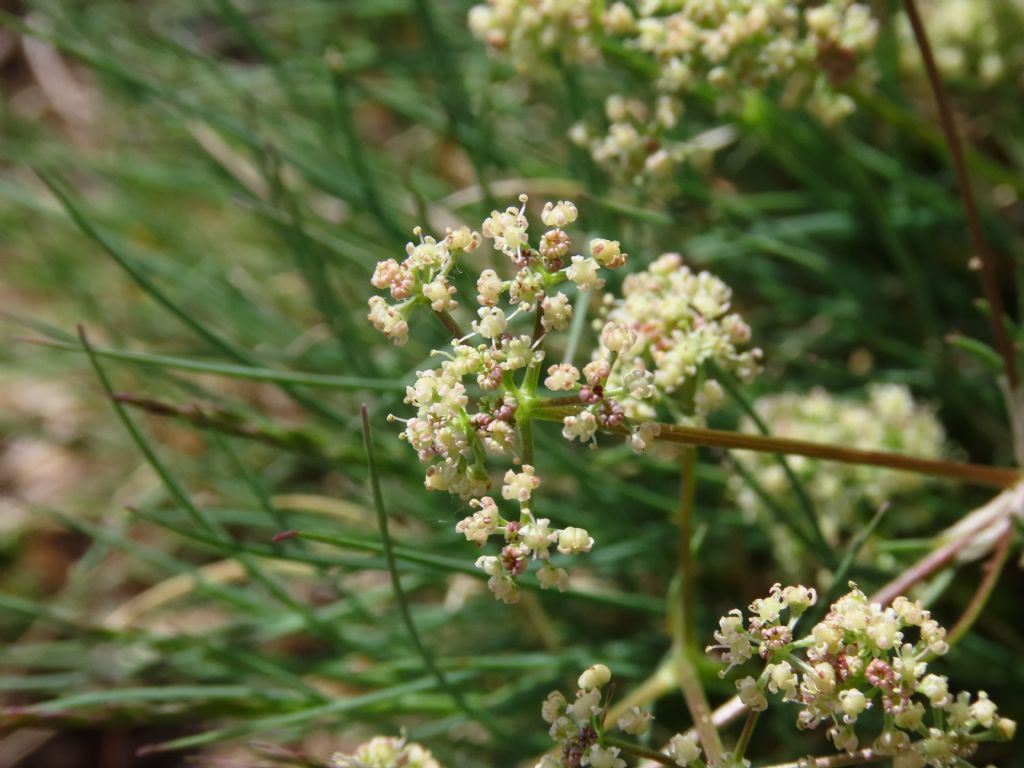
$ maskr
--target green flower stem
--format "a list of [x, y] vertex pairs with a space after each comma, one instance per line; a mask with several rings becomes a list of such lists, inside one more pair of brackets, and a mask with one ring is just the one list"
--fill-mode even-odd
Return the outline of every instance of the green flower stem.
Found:
[[[1021, 473], [1016, 469], [918, 457], [890, 452], [854, 449], [848, 447], [788, 438], [772, 437], [704, 428], [661, 423], [661, 433], [654, 440], [690, 445], [794, 455], [852, 464], [874, 466], [960, 480], [966, 482], [995, 488], [1008, 488], [1021, 480]], [[536, 418], [559, 421], [565, 416], [574, 413], [579, 409], [552, 399], [538, 403], [534, 408]], [[628, 434], [628, 427], [620, 427], [606, 432]]]
[[741, 761], [745, 753], [759, 718], [760, 712], [751, 710], [748, 714], [734, 751], [734, 757], [737, 764]]
[[685, 613], [691, 606], [683, 606], [681, 600], [682, 586], [678, 578], [669, 591], [669, 621], [671, 628], [673, 643], [671, 653], [676, 679], [688, 710], [693, 720], [695, 729], [709, 764], [716, 764], [724, 753], [721, 737], [712, 719], [712, 714], [704, 689], [690, 655], [690, 651], [684, 640]]
[[613, 737], [604, 737], [602, 740], [603, 744], [619, 748], [624, 753], [639, 758], [647, 759], [660, 764], [670, 766], [677, 766], [676, 762], [666, 754], [647, 748]]
[[712, 721], [710, 708], [702, 685], [690, 656], [693, 651], [693, 621], [695, 569], [691, 551], [692, 519], [695, 497], [695, 480], [696, 448], [688, 444], [682, 451], [680, 473], [681, 481], [678, 523], [680, 528], [677, 589], [679, 593], [674, 595], [675, 589], [670, 590], [670, 618], [673, 640], [673, 659], [677, 680], [709, 763], [714, 764], [718, 762], [724, 751], [719, 733]]
[[413, 620], [407, 597], [402, 587], [395, 554], [393, 547], [376, 464], [367, 406], [364, 403], [361, 407], [361, 416], [364, 446], [366, 451], [371, 483], [372, 494], [379, 524], [383, 552], [392, 584], [400, 614], [410, 637], [426, 668], [435, 679], [440, 689], [448, 694], [458, 709], [474, 720], [478, 721], [493, 736], [499, 735], [500, 731], [489, 715], [472, 708], [465, 699], [460, 689], [451, 684], [431, 653], [424, 644]]
[[[379, 379], [276, 370], [246, 365], [225, 364], [185, 358], [92, 346], [91, 351], [95, 356], [133, 364], [275, 384], [296, 385], [313, 388], [358, 391], [405, 391], [405, 382], [390, 379]], [[49, 339], [20, 337], [14, 340], [57, 350], [71, 352], [83, 352], [81, 345]]]
[[682, 639], [687, 651], [694, 649], [694, 618], [696, 567], [692, 551], [693, 514], [695, 501], [695, 471], [697, 452], [694, 446], [684, 446], [681, 451], [680, 462], [680, 501], [678, 513], [679, 539], [680, 608], [682, 619]]
[[517, 425], [519, 437], [520, 457], [524, 464], [533, 465], [534, 459], [532, 424], [529, 414], [524, 417], [520, 417], [517, 411]]
[[605, 729], [613, 726], [621, 716], [633, 706], [645, 706], [657, 700], [673, 691], [675, 687], [675, 676], [672, 662], [670, 657], [666, 657], [652, 674], [637, 686], [632, 687], [629, 693], [619, 699], [608, 709], [605, 719]]

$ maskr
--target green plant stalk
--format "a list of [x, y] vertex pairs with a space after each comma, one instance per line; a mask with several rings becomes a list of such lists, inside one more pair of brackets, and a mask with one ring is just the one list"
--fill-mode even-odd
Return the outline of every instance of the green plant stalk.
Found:
[[831, 585], [815, 606], [805, 616], [808, 623], [817, 624], [820, 619], [847, 584], [847, 574], [860, 552], [884, 517], [890, 507], [889, 503], [885, 502], [879, 508], [865, 527], [859, 530], [845, 548], [845, 553], [834, 572]]
[[[111, 401], [118, 417], [145, 458], [174, 500], [185, 510], [196, 525], [207, 532], [221, 546], [231, 546], [235, 543], [222, 527], [201, 508], [193, 502], [188, 493], [169, 472], [116, 397], [110, 381], [98, 360], [92, 353], [84, 327], [79, 326], [78, 331], [80, 339], [101, 384]], [[265, 586], [270, 593], [282, 604], [302, 617], [310, 630], [335, 646], [341, 642], [337, 634], [317, 617], [307, 606], [295, 600], [288, 592], [269, 576], [245, 553], [239, 552], [235, 555], [251, 577]]]
[[679, 527], [679, 546], [680, 610], [683, 622], [682, 633], [682, 640], [688, 652], [694, 648], [695, 624], [694, 612], [696, 584], [696, 563], [692, 552], [693, 518], [695, 502], [696, 479], [695, 468], [698, 450], [692, 446], [685, 446], [681, 449], [680, 464], [680, 499], [677, 522]]
[[436, 81], [444, 84], [438, 94], [446, 115], [450, 132], [465, 148], [479, 185], [489, 206], [494, 204], [486, 171], [489, 164], [498, 160], [496, 156], [496, 143], [486, 122], [479, 119], [470, 106], [470, 99], [453, 53], [454, 47], [443, 35], [435, 19], [430, 0], [414, 0], [414, 10], [430, 50], [427, 59], [435, 71]]
[[382, 202], [373, 172], [366, 160], [366, 151], [353, 118], [354, 112], [352, 102], [349, 96], [350, 82], [341, 54], [333, 49], [328, 55], [327, 63], [334, 101], [333, 113], [347, 146], [349, 160], [366, 207], [385, 231], [400, 242], [406, 235], [403, 228]]
[[615, 737], [604, 737], [601, 741], [606, 745], [619, 748], [624, 753], [635, 757], [652, 761], [662, 765], [673, 766], [678, 765], [672, 758], [665, 754]]
[[523, 418], [519, 418], [517, 412], [517, 421], [519, 437], [520, 457], [524, 465], [534, 465], [534, 445], [532, 425], [532, 420], [528, 414]]
[[734, 762], [739, 765], [743, 758], [759, 718], [761, 712], [751, 710], [748, 714], [734, 750]]
[[[246, 380], [278, 384], [296, 385], [313, 388], [349, 391], [385, 391], [402, 392], [406, 388], [402, 382], [391, 380], [272, 370], [266, 368], [198, 361], [185, 358], [92, 346], [92, 353], [97, 356], [129, 363]], [[57, 350], [81, 353], [84, 349], [79, 345], [48, 339], [21, 338], [16, 340]]]
[[479, 722], [494, 736], [500, 735], [499, 730], [491, 718], [469, 706], [461, 691], [451, 685], [441, 668], [436, 664], [433, 655], [423, 642], [413, 620], [407, 597], [402, 587], [395, 554], [393, 550], [374, 453], [367, 406], [364, 403], [361, 407], [361, 415], [364, 445], [366, 452], [371, 484], [372, 494], [380, 531], [383, 551], [397, 604], [408, 633], [426, 668], [436, 680], [439, 687], [451, 697], [456, 706], [470, 718]]
[[875, 466], [955, 479], [996, 488], [1005, 488], [1016, 484], [1021, 478], [1019, 470], [1013, 469], [918, 457], [882, 451], [863, 450], [793, 439], [757, 436], [724, 431], [674, 425], [663, 425], [661, 433], [656, 439], [668, 442], [799, 455], [844, 463]]
[[198, 429], [235, 436], [328, 463], [336, 463], [353, 459], [356, 449], [331, 448], [327, 436], [304, 428], [290, 429], [272, 423], [255, 421], [241, 413], [205, 403], [193, 402], [181, 405], [125, 393], [116, 393], [114, 397], [118, 402], [158, 416], [182, 421]]
[[[176, 304], [141, 270], [87, 219], [57, 183], [47, 175], [38, 170], [37, 174], [58, 200], [75, 225], [106, 252], [147, 294], [206, 342], [243, 365], [254, 366], [254, 360], [246, 353], [200, 323]], [[347, 424], [347, 419], [335, 410], [297, 390], [289, 384], [281, 384], [281, 389], [296, 402], [323, 417], [343, 425]]]
[[694, 727], [703, 748], [709, 764], [716, 764], [724, 752], [720, 735], [712, 719], [712, 713], [703, 687], [686, 645], [684, 637], [685, 618], [683, 614], [691, 606], [682, 606], [680, 597], [682, 586], [678, 579], [669, 594], [670, 603], [674, 608], [669, 615], [673, 643], [671, 651], [675, 675], [685, 703], [694, 723]]
[[702, 685], [690, 656], [693, 650], [694, 622], [695, 564], [691, 553], [692, 521], [695, 498], [695, 479], [696, 447], [685, 445], [680, 458], [680, 498], [678, 518], [679, 532], [679, 544], [677, 590], [670, 590], [670, 601], [675, 603], [669, 610], [673, 642], [672, 654], [676, 677], [709, 763], [716, 764], [724, 751], [720, 736], [711, 719], [711, 711]]

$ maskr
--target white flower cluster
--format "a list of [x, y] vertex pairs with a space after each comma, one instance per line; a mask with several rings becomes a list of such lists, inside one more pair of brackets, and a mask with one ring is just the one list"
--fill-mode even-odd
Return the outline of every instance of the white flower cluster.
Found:
[[982, 740], [1012, 740], [1017, 724], [998, 715], [996, 706], [983, 691], [972, 701], [969, 693], [950, 694], [947, 678], [927, 672], [930, 660], [947, 652], [946, 632], [919, 603], [899, 596], [889, 608], [872, 603], [851, 583], [851, 591], [834, 602], [825, 618], [800, 640], [793, 634], [801, 614], [818, 599], [813, 588], [773, 586], [768, 597], [753, 601], [747, 621], [738, 609], [723, 617], [710, 650], [719, 650], [730, 667], [742, 664], [757, 654], [766, 664], [761, 674], [740, 679], [736, 684], [742, 702], [755, 711], [766, 709], [769, 693], [800, 706], [796, 724], [804, 730], [830, 721], [828, 735], [838, 749], [852, 754], [864, 740], [859, 715], [878, 705], [885, 714], [883, 730], [868, 742], [875, 752], [891, 757], [898, 768], [963, 765]]
[[[906, 386], [891, 384], [876, 384], [869, 387], [867, 403], [836, 397], [819, 388], [807, 393], [766, 396], [755, 402], [755, 410], [774, 436], [807, 440], [867, 450], [884, 450], [930, 458], [941, 457], [945, 443], [945, 434], [932, 409], [915, 401]], [[922, 476], [863, 466], [819, 462], [808, 458], [793, 456], [786, 459], [821, 515], [821, 526], [827, 540], [834, 545], [848, 535], [859, 519], [858, 512], [864, 505], [874, 509], [895, 495], [916, 491], [927, 482]], [[770, 497], [786, 499], [792, 491], [783, 469], [770, 455], [739, 451], [734, 453], [735, 460], [757, 479], [759, 485]], [[741, 477], [735, 476], [729, 480], [731, 491], [741, 510], [751, 519], [769, 517], [764, 501]], [[741, 431], [753, 433], [758, 430], [753, 421], [746, 417], [741, 423]], [[794, 544], [777, 531], [776, 544], [784, 550]]]
[[352, 755], [337, 753], [333, 755], [330, 762], [331, 768], [442, 768], [441, 764], [434, 758], [429, 750], [414, 742], [407, 742], [405, 738], [377, 736], [358, 747]]
[[494, 50], [507, 52], [510, 59], [521, 72], [528, 73], [536, 64], [536, 55], [556, 52], [569, 62], [592, 61], [600, 56], [594, 35], [599, 3], [593, 0], [489, 0], [487, 4], [473, 7], [469, 12], [468, 23], [470, 31]]
[[408, 338], [408, 318], [415, 305], [426, 302], [436, 313], [446, 312], [456, 307], [454, 299], [455, 288], [447, 280], [459, 254], [475, 250], [481, 242], [480, 234], [463, 227], [455, 231], [449, 230], [441, 242], [430, 236], [424, 237], [419, 227], [414, 232], [419, 239], [418, 243], [408, 243], [406, 247], [407, 257], [400, 263], [394, 259], [378, 262], [371, 281], [375, 288], [388, 290], [395, 304], [388, 304], [380, 295], [369, 298], [370, 311], [367, 317], [376, 328], [402, 346]]
[[[547, 754], [534, 768], [626, 768], [626, 764], [621, 747], [605, 744], [607, 699], [601, 690], [611, 681], [611, 671], [604, 664], [596, 664], [583, 671], [578, 680], [578, 689], [571, 703], [560, 691], [552, 691], [541, 706], [542, 718], [550, 725], [549, 734], [559, 747], [558, 754]], [[677, 766], [686, 766], [699, 762], [701, 751], [694, 734], [676, 734], [670, 741], [665, 753]], [[649, 729], [652, 716], [638, 707], [632, 707], [611, 727], [633, 736], [643, 735]]]
[[603, 44], [622, 49], [639, 58], [630, 68], [645, 71], [651, 83], [651, 94], [639, 100], [613, 95], [607, 102], [608, 130], [595, 137], [582, 124], [573, 131], [573, 139], [589, 147], [596, 160], [623, 177], [639, 181], [667, 174], [675, 164], [692, 156], [696, 146], [670, 138], [683, 111], [683, 97], [712, 88], [717, 109], [726, 114], [740, 111], [747, 91], [778, 90], [785, 104], [803, 104], [827, 124], [841, 120], [853, 110], [854, 102], [840, 89], [852, 85], [863, 87], [874, 81], [870, 60], [879, 28], [866, 3], [847, 0], [642, 0], [635, 4], [587, 0], [489, 0], [470, 12], [470, 29], [494, 50], [504, 53], [524, 72], [544, 72], [538, 63], [554, 53], [564, 58], [595, 58]]
[[[966, 86], [986, 88], [1002, 83], [1020, 88], [1024, 87], [1024, 35], [1006, 34], [1008, 30], [1024, 30], [1024, 0], [1004, 0], [994, 3], [980, 3], [973, 0], [919, 0], [919, 6], [938, 67], [944, 76], [955, 79]], [[899, 28], [902, 64], [908, 71], [920, 71], [923, 64], [906, 15], [900, 15]]]
[[[602, 288], [601, 268], [620, 268], [627, 260], [617, 241], [591, 240], [588, 257], [573, 252], [572, 238], [563, 230], [577, 219], [577, 208], [569, 201], [547, 202], [539, 216], [547, 228], [532, 246], [524, 194], [520, 206], [493, 212], [481, 225], [482, 236], [464, 227], [438, 241], [422, 235], [420, 244], [407, 246], [408, 258], [401, 264], [393, 260], [378, 263], [372, 283], [379, 288], [388, 288], [400, 304], [391, 308], [381, 297], [372, 298], [370, 318], [383, 332], [401, 341], [407, 331], [407, 314], [415, 304], [428, 304], [436, 313], [455, 309], [455, 288], [446, 280], [459, 254], [473, 250], [487, 237], [516, 269], [510, 279], [502, 279], [494, 269], [485, 269], [476, 281], [477, 318], [469, 335], [453, 340], [438, 369], [419, 371], [415, 383], [407, 388], [405, 400], [417, 413], [405, 421], [401, 437], [411, 444], [427, 467], [425, 482], [427, 489], [445, 491], [470, 500], [476, 511], [459, 523], [456, 530], [481, 547], [492, 535], [504, 538], [500, 556], [479, 557], [477, 564], [489, 577], [489, 585], [496, 598], [511, 604], [519, 598], [516, 579], [533, 559], [542, 563], [537, 575], [543, 588], [567, 589], [568, 574], [548, 561], [552, 546], [561, 554], [588, 552], [594, 541], [583, 528], [554, 528], [548, 519], [534, 517], [529, 499], [541, 481], [530, 464], [521, 429], [539, 400], [536, 394], [545, 355], [542, 345], [549, 333], [567, 330], [572, 318], [572, 302], [557, 287], [571, 282], [581, 291]], [[506, 521], [493, 498], [485, 495], [492, 486], [486, 463], [488, 455], [505, 455], [509, 464], [522, 466], [505, 472], [501, 498], [515, 505], [518, 515]], [[556, 366], [547, 381], [553, 389], [570, 389], [580, 374], [570, 366]], [[533, 323], [524, 333], [511, 330], [514, 319], [526, 313], [532, 314]], [[482, 394], [471, 400], [465, 379]], [[401, 333], [390, 320], [394, 316], [400, 317]]]
[[678, 254], [664, 254], [644, 271], [626, 276], [620, 300], [606, 295], [606, 325], [601, 337], [609, 335], [609, 328], [622, 329], [623, 338], [614, 349], [606, 341], [595, 354], [595, 364], [602, 364], [614, 354], [621, 356], [621, 362], [608, 378], [607, 388], [622, 392], [619, 401], [625, 416], [641, 424], [656, 417], [658, 402], [666, 403], [675, 417], [701, 417], [717, 408], [724, 397], [722, 386], [709, 371], [710, 362], [748, 382], [760, 369], [761, 350], [756, 348], [741, 352], [736, 348], [750, 341], [749, 327], [738, 314], [731, 312], [732, 290], [717, 277], [705, 271], [693, 273]]

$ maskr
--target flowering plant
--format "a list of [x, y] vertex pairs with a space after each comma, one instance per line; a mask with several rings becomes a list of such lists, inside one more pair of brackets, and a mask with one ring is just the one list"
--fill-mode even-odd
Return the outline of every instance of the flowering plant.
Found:
[[[595, 541], [582, 527], [554, 528], [550, 519], [535, 514], [533, 496], [542, 481], [533, 464], [533, 420], [557, 407], [570, 411], [562, 417], [562, 436], [594, 445], [598, 430], [626, 432], [634, 449], [642, 452], [661, 429], [652, 419], [660, 405], [679, 415], [702, 415], [720, 404], [722, 389], [709, 372], [711, 362], [749, 378], [756, 371], [760, 350], [737, 351], [750, 337], [749, 327], [730, 309], [731, 289], [708, 272], [693, 273], [676, 254], [662, 256], [649, 269], [626, 278], [621, 301], [607, 295], [605, 316], [591, 361], [580, 369], [568, 361], [549, 365], [542, 382], [548, 337], [569, 330], [575, 308], [564, 288], [572, 285], [583, 297], [604, 287], [603, 269], [621, 269], [629, 260], [618, 241], [590, 238], [586, 256], [573, 252], [573, 241], [566, 230], [579, 215], [572, 201], [546, 202], [539, 218], [548, 229], [531, 241], [526, 195], [520, 195], [520, 206], [492, 212], [477, 232], [463, 227], [435, 240], [418, 229], [419, 242], [407, 244], [405, 261], [380, 261], [371, 280], [376, 288], [389, 290], [394, 305], [379, 296], [370, 297], [369, 321], [400, 345], [407, 339], [411, 311], [426, 304], [453, 334], [449, 350], [434, 350], [442, 360], [437, 368], [419, 371], [415, 383], [407, 388], [405, 402], [417, 409], [414, 417], [390, 417], [405, 424], [401, 434], [427, 466], [425, 487], [466, 498], [475, 511], [458, 523], [455, 530], [481, 547], [494, 535], [504, 541], [500, 554], [481, 556], [476, 565], [489, 575], [489, 587], [497, 599], [514, 604], [519, 596], [516, 580], [533, 560], [541, 564], [536, 574], [543, 588], [567, 589], [569, 573], [551, 562], [551, 549], [565, 556], [589, 552]], [[487, 267], [476, 278], [476, 318], [465, 336], [450, 313], [458, 307], [450, 277], [462, 256], [474, 252], [487, 238], [515, 270], [508, 279]], [[501, 497], [516, 514], [503, 513], [492, 495], [488, 456], [504, 457]], [[516, 330], [516, 321], [530, 315], [533, 323]], [[558, 398], [543, 392], [571, 393]]]
[[644, 97], [611, 94], [606, 101], [607, 126], [600, 130], [582, 120], [571, 131], [572, 140], [587, 147], [596, 161], [618, 177], [640, 182], [666, 177], [678, 163], [706, 155], [708, 142], [680, 139], [676, 132], [688, 99], [711, 99], [720, 113], [734, 115], [742, 111], [746, 94], [771, 88], [788, 104], [802, 104], [826, 123], [836, 123], [854, 111], [854, 100], [844, 91], [871, 85], [875, 77], [870, 56], [878, 35], [878, 23], [867, 4], [848, 0], [829, 0], [819, 3], [799, 0], [646, 0], [635, 4], [574, 0], [536, 3], [532, 0], [491, 0], [470, 10], [469, 28], [495, 52], [508, 57], [522, 74], [533, 77], [546, 70], [536, 62], [550, 61], [594, 63], [603, 58], [626, 62], [626, 68], [638, 73], [650, 90]]

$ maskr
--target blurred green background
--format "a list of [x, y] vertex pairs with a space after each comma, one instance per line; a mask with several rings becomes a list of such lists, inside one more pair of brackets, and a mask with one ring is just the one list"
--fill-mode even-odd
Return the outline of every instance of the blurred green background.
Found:
[[[422, 488], [422, 468], [384, 416], [401, 410], [403, 385], [444, 338], [444, 328], [424, 322], [405, 348], [391, 347], [364, 319], [374, 263], [400, 254], [414, 226], [472, 225], [525, 190], [533, 201], [573, 199], [584, 231], [622, 240], [637, 269], [669, 250], [724, 278], [766, 355], [766, 370], [744, 397], [819, 387], [856, 397], [871, 382], [899, 382], [936, 407], [958, 459], [1011, 465], [1011, 438], [999, 390], [962, 211], [926, 81], [906, 66], [893, 19], [897, 3], [872, 4], [885, 23], [877, 53], [880, 81], [845, 124], [827, 129], [803, 112], [782, 110], [769, 95], [750, 94], [740, 117], [726, 121], [708, 104], [687, 105], [681, 136], [730, 124], [736, 137], [705, 166], [682, 167], [659, 192], [615, 183], [564, 137], [579, 116], [600, 115], [609, 90], [637, 87], [628, 71], [583, 66], [528, 83], [467, 33], [468, 3], [455, 0], [64, 2], [4, 3], [0, 47], [0, 766], [308, 765], [323, 765], [331, 752], [403, 726], [450, 766], [513, 766], [548, 748], [538, 702], [597, 659], [614, 668], [623, 692], [653, 673], [667, 650], [664, 595], [675, 566], [676, 457], [670, 447], [640, 458], [610, 437], [596, 454], [562, 440], [555, 425], [539, 436], [537, 465], [545, 468], [544, 514], [590, 529], [599, 542], [571, 594], [534, 594], [513, 610], [492, 601], [472, 564], [476, 549], [452, 534], [460, 503]], [[1020, 77], [984, 84], [970, 74], [949, 82], [1006, 302], [1012, 313], [1022, 276], [1024, 133]], [[702, 449], [698, 489], [699, 636], [709, 642], [718, 616], [765, 593], [780, 573], [764, 526], [744, 520], [725, 490], [733, 465], [719, 452]], [[1009, 717], [1023, 718], [1024, 630], [1016, 606], [1024, 582], [1013, 562], [977, 626], [939, 666], [957, 688], [987, 690]], [[984, 490], [937, 482], [892, 504], [878, 542], [856, 561], [849, 575], [871, 592], [927, 550], [934, 534], [989, 498]], [[472, 719], [435, 683], [402, 624], [381, 555], [357, 415], [368, 403], [403, 580], [420, 634], [475, 711], [486, 711], [497, 732]], [[823, 734], [796, 734], [785, 709], [760, 727], [750, 753], [770, 762], [828, 750]], [[954, 622], [981, 578], [977, 563], [941, 574], [925, 594], [941, 622]], [[74, 333], [82, 323], [143, 446], [157, 457], [157, 472], [118, 419]], [[680, 697], [667, 694], [655, 709], [666, 735], [688, 725]], [[733, 692], [709, 658], [701, 671], [714, 703]], [[827, 564], [823, 553], [804, 552], [798, 568], [810, 584]], [[334, 543], [271, 540], [287, 529], [321, 532]], [[711, 425], [734, 429], [743, 409], [734, 403]], [[1013, 744], [994, 748], [987, 759], [1018, 765]]]

